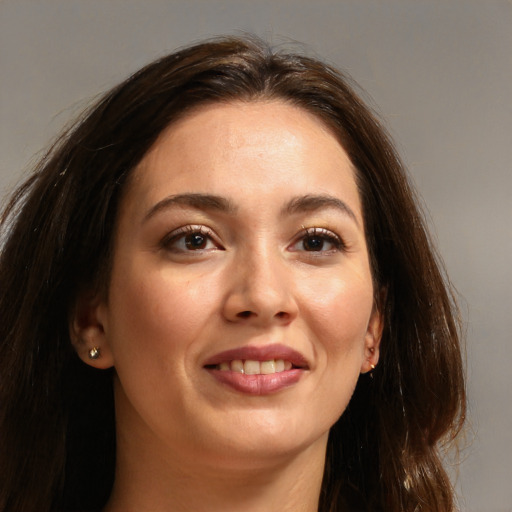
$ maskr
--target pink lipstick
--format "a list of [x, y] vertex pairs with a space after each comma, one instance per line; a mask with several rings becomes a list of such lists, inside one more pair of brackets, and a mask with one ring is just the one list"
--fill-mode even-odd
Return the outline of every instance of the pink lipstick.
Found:
[[255, 395], [263, 395], [277, 392], [296, 383], [309, 368], [305, 357], [295, 350], [283, 345], [274, 344], [260, 347], [250, 346], [233, 349], [216, 354], [205, 362], [204, 367], [214, 378], [240, 392]]

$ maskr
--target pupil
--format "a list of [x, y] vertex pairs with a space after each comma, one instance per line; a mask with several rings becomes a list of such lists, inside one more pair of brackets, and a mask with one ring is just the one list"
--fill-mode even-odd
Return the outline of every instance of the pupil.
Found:
[[201, 249], [205, 247], [206, 243], [206, 237], [199, 233], [195, 233], [193, 234], [187, 235], [185, 239], [185, 244], [188, 249]]
[[323, 247], [324, 241], [322, 238], [316, 237], [309, 237], [304, 239], [303, 245], [305, 250], [312, 251], [318, 251], [322, 249]]

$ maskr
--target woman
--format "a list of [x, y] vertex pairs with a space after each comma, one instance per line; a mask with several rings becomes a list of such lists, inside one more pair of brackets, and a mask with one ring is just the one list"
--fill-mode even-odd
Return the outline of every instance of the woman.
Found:
[[314, 59], [273, 52], [257, 40], [226, 38], [193, 46], [152, 63], [111, 91], [59, 140], [7, 206], [3, 219], [0, 417], [2, 511], [103, 510], [107, 512], [207, 510], [321, 510], [454, 511], [453, 493], [438, 451], [455, 438], [464, 420], [465, 399], [456, 310], [399, 159], [382, 127], [338, 72]]

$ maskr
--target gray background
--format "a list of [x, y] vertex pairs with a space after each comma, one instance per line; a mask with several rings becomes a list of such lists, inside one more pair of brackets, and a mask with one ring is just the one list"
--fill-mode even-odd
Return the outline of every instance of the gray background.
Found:
[[462, 464], [456, 469], [462, 511], [512, 512], [511, 316], [512, 186], [510, 167], [512, 159], [512, 2], [504, 0], [421, 1], [417, 0], [260, 1], [154, 0], [0, 0], [0, 192], [3, 198], [27, 170], [34, 157], [93, 96], [109, 88], [149, 60], [200, 38], [243, 30], [253, 32], [275, 43], [292, 40], [304, 42], [309, 53], [321, 56], [347, 71], [360, 83], [383, 116], [428, 207], [432, 227], [452, 280], [462, 297], [461, 303], [466, 323], [470, 417]]

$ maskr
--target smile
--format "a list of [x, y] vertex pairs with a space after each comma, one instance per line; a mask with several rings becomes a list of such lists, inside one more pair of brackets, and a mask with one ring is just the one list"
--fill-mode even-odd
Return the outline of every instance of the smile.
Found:
[[291, 386], [299, 381], [309, 368], [307, 361], [302, 354], [288, 347], [281, 345], [270, 345], [262, 347], [243, 347], [222, 352], [208, 359], [204, 367], [216, 380], [238, 392], [251, 395], [264, 395], [274, 393]]
[[252, 360], [245, 360], [245, 361], [237, 359], [237, 360], [222, 362], [214, 368], [221, 371], [231, 371], [248, 375], [265, 375], [283, 372], [292, 369], [293, 365], [290, 361], [286, 361], [282, 359], [264, 361]]

